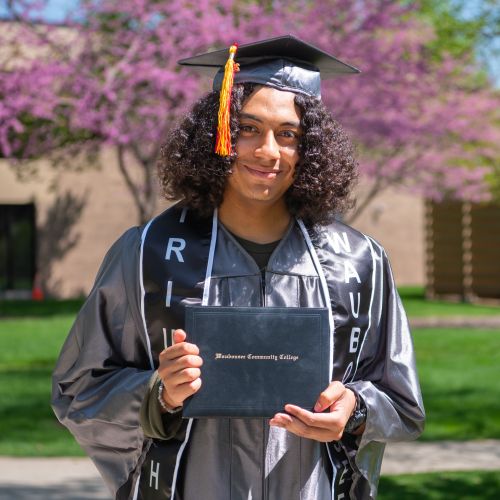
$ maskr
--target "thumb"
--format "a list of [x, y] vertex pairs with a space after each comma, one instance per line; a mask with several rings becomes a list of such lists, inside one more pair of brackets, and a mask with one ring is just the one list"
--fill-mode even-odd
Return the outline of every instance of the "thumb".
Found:
[[185, 331], [181, 329], [176, 329], [174, 332], [173, 336], [174, 344], [176, 344], [184, 342], [186, 339], [187, 335]]
[[326, 389], [320, 394], [314, 407], [314, 412], [321, 412], [330, 407], [342, 396], [345, 391], [345, 388], [341, 382], [337, 381], [332, 381]]

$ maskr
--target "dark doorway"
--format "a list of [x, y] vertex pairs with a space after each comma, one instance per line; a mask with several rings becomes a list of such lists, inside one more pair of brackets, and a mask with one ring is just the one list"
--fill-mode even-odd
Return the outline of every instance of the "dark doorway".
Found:
[[35, 274], [36, 256], [36, 239], [35, 207], [33, 203], [21, 205], [0, 205], [0, 295], [5, 296], [11, 295], [16, 296], [16, 291], [31, 291]]

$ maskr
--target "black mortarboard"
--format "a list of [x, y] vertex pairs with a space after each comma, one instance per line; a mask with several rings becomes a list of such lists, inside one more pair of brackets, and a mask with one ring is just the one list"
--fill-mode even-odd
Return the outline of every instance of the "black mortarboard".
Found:
[[[251, 82], [321, 98], [320, 84], [320, 78], [326, 78], [342, 74], [349, 74], [360, 73], [358, 69], [341, 61], [333, 56], [304, 41], [292, 35], [287, 35], [274, 38], [263, 40], [238, 46], [234, 61], [239, 64], [239, 70], [234, 75], [234, 83]], [[214, 80], [214, 90], [221, 90], [224, 73], [224, 67], [228, 59], [228, 49], [222, 49], [179, 60], [179, 64], [192, 67], [196, 70], [204, 73], [218, 67]]]

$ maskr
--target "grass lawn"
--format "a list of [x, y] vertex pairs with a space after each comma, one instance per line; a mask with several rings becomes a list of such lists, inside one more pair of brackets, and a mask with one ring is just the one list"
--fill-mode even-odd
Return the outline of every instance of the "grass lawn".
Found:
[[[480, 330], [423, 329], [414, 331], [419, 370], [428, 418], [427, 425], [422, 440], [500, 438], [500, 414], [497, 409], [500, 398], [500, 331]], [[20, 318], [4, 319], [0, 321], [0, 455], [36, 456], [81, 455], [81, 450], [70, 435], [56, 420], [49, 406], [50, 394], [50, 377], [56, 358], [73, 320], [73, 313], [35, 318]]]
[[433, 300], [426, 300], [423, 287], [400, 287], [398, 289], [408, 316], [413, 317], [436, 316], [479, 316], [488, 315], [486, 316], [496, 315], [500, 316], [500, 306], [493, 306], [479, 305], [467, 303], [458, 303]]
[[[407, 313], [411, 317], [434, 316], [483, 316], [500, 315], [500, 306], [486, 306], [473, 304], [438, 301], [429, 301], [425, 299], [424, 288], [415, 286], [411, 287], [407, 286], [398, 288]], [[55, 300], [51, 299], [39, 302], [19, 300], [0, 301], [0, 318], [27, 317], [46, 317], [64, 314], [65, 315], [76, 314], [83, 303], [83, 299]]]
[[495, 500], [499, 498], [500, 486], [500, 474], [496, 471], [487, 472], [468, 471], [466, 472], [443, 472], [437, 473], [394, 476], [384, 476], [380, 479], [378, 500]]
[[0, 455], [35, 456], [84, 455], [79, 446], [70, 435], [58, 422], [49, 406], [51, 389], [50, 377], [59, 351], [73, 320], [74, 315], [60, 315], [47, 318], [0, 320]]
[[75, 316], [83, 304], [84, 299], [68, 299], [62, 300], [48, 299], [43, 301], [19, 300], [0, 300], [0, 318], [29, 317], [45, 317], [63, 315], [70, 315]]
[[417, 362], [427, 416], [427, 426], [421, 439], [425, 440], [500, 438], [500, 414], [499, 410], [500, 392], [500, 331], [459, 329], [423, 329], [414, 331], [414, 339], [417, 356]]

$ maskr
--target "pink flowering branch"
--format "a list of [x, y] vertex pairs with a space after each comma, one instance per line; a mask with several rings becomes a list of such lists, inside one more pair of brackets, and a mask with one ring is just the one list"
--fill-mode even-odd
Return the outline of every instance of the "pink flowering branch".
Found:
[[33, 23], [33, 1], [11, 0], [19, 22], [11, 26], [19, 35], [0, 32], [1, 47], [10, 47], [11, 56], [2, 61], [0, 76], [0, 149], [2, 156], [20, 159], [47, 157], [70, 164], [75, 154], [94, 155], [97, 147], [114, 148], [119, 168], [143, 222], [154, 212], [156, 197], [153, 172], [158, 152], [172, 126], [210, 83], [177, 66], [177, 59], [207, 50], [291, 32], [359, 67], [363, 72], [357, 77], [340, 77], [323, 83], [323, 100], [359, 146], [362, 175], [373, 182], [365, 198], [358, 200], [358, 214], [388, 186], [400, 186], [437, 199], [444, 196], [478, 200], [489, 197], [488, 182], [500, 155], [498, 94], [485, 87], [470, 89], [471, 76], [476, 70], [470, 63], [449, 58], [437, 65], [429, 56], [426, 44], [433, 39], [433, 31], [413, 15], [416, 5], [383, 0], [339, 0], [248, 2], [225, 0], [171, 0], [167, 2], [148, 0], [82, 0], [63, 27]]

